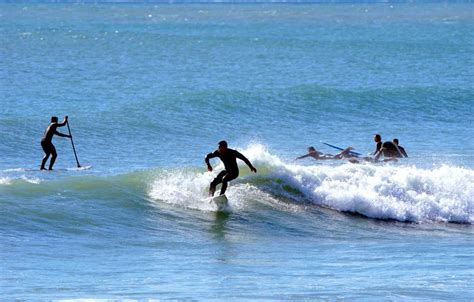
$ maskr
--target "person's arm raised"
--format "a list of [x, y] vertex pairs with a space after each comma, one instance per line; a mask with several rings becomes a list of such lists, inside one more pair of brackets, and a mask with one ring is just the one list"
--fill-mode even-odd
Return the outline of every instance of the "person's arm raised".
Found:
[[58, 127], [62, 127], [66, 125], [68, 121], [68, 116], [65, 116], [64, 120], [62, 121], [64, 122], [58, 123], [57, 124]]

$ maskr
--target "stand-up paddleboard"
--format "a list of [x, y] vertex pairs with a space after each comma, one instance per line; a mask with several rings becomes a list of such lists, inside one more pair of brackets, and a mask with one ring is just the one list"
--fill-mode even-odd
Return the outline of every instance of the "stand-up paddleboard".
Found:
[[40, 168], [15, 168], [3, 170], [3, 172], [66, 172], [71, 171], [71, 172], [75, 171], [79, 171], [88, 170], [92, 168], [92, 166], [88, 165], [90, 166], [82, 166], [78, 168], [77, 167], [69, 168], [55, 168], [52, 170], [47, 170], [49, 169], [43, 170], [38, 169]]
[[[328, 146], [338, 150], [342, 151], [345, 149], [328, 143], [324, 142], [320, 142]], [[353, 151], [349, 151], [350, 154], [354, 156], [360, 156], [363, 154]]]
[[88, 170], [92, 168], [92, 166], [90, 165], [88, 166], [83, 166], [72, 168], [68, 168], [65, 170], [72, 171], [77, 171]]
[[217, 208], [217, 211], [223, 211], [227, 208], [228, 202], [228, 200], [226, 196], [224, 195], [217, 195], [219, 196], [211, 197], [210, 202], [214, 204]]

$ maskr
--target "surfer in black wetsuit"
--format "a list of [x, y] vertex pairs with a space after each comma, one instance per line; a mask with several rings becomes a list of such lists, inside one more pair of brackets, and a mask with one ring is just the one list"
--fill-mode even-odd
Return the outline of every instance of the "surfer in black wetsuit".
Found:
[[71, 136], [57, 132], [56, 128], [61, 127], [66, 125], [69, 116], [65, 116], [65, 117], [62, 123], [58, 123], [58, 118], [55, 116], [51, 117], [51, 124], [47, 127], [41, 140], [41, 144], [43, 151], [44, 149], [45, 156], [43, 157], [40, 169], [45, 171], [45, 165], [50, 155], [51, 155], [50, 165], [49, 166], [49, 170], [52, 170], [55, 161], [57, 156], [56, 149], [52, 143], [52, 139], [55, 134], [62, 137], [66, 137], [70, 138]]
[[400, 157], [404, 156], [402, 157], [408, 157], [408, 156], [405, 150], [402, 146], [399, 145], [399, 141], [396, 137], [395, 139], [394, 137], [393, 142], [398, 148], [402, 156], [400, 156]]
[[236, 159], [238, 158], [246, 163], [249, 167], [252, 172], [256, 173], [257, 171], [246, 157], [237, 151], [229, 148], [226, 141], [220, 141], [218, 144], [218, 149], [213, 152], [208, 154], [205, 158], [205, 162], [207, 165], [208, 171], [214, 171], [210, 164], [209, 159], [219, 157], [223, 163], [225, 170], [221, 171], [213, 181], [211, 182], [209, 190], [209, 194], [211, 197], [215, 194], [216, 186], [221, 183], [222, 183], [220, 195], [224, 194], [227, 188], [229, 181], [236, 179], [239, 175], [239, 171]]
[[370, 155], [376, 155], [380, 150], [382, 146], [382, 142], [381, 135], [379, 134], [375, 134], [374, 137], [374, 141], [376, 144], [376, 150]]

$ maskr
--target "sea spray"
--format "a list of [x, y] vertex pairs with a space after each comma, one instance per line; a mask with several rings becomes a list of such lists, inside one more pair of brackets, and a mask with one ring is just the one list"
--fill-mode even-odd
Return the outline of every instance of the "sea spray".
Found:
[[[330, 164], [321, 163], [311, 166], [305, 166], [298, 163], [287, 163], [269, 152], [263, 145], [253, 144], [241, 151], [257, 166], [259, 173], [255, 175], [248, 173], [245, 167], [241, 167], [241, 177], [233, 182], [227, 194], [237, 194], [242, 202], [244, 194], [242, 184], [248, 183], [261, 192], [261, 202], [265, 202], [265, 196], [274, 196], [292, 200], [297, 203], [308, 202], [340, 211], [357, 213], [372, 218], [414, 222], [433, 221], [442, 221], [462, 223], [474, 223], [473, 195], [474, 171], [466, 168], [447, 166], [436, 167], [431, 169], [422, 169], [415, 166], [405, 166], [399, 163], [389, 164], [353, 164], [343, 161], [337, 161]], [[201, 204], [207, 193], [208, 186], [213, 177], [211, 173], [185, 172], [179, 171], [164, 175], [159, 175], [151, 187], [150, 197], [192, 208], [208, 209]]]
[[[249, 210], [258, 203], [288, 210], [294, 207], [280, 207], [292, 203], [296, 205], [311, 204], [343, 212], [351, 212], [372, 218], [413, 222], [437, 221], [474, 224], [474, 173], [472, 169], [448, 165], [429, 168], [421, 168], [414, 165], [404, 165], [401, 161], [396, 163], [356, 164], [338, 160], [330, 161], [317, 161], [311, 160], [292, 162], [286, 162], [270, 152], [263, 144], [252, 144], [240, 150], [257, 167], [258, 173], [251, 173], [244, 163], [238, 160], [240, 167], [240, 177], [232, 182], [226, 193], [230, 201], [229, 205], [236, 211]], [[32, 173], [27, 171], [4, 172], [0, 180], [3, 195], [16, 196], [43, 196], [59, 194], [73, 194], [70, 196], [101, 196], [105, 198], [122, 194], [127, 194], [143, 203], [154, 202], [163, 202], [181, 207], [206, 211], [215, 210], [209, 202], [208, 192], [209, 184], [216, 175], [225, 167], [217, 160], [213, 162], [215, 168], [213, 172], [209, 172], [203, 167], [155, 168], [112, 176], [82, 175], [78, 172], [68, 172], [57, 174]]]

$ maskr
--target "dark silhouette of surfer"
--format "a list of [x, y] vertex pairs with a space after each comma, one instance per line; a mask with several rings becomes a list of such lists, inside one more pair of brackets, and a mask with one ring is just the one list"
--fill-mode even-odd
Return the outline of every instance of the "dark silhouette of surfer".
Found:
[[398, 158], [403, 157], [397, 145], [392, 142], [388, 141], [387, 141], [383, 143], [381, 147], [375, 155], [375, 160], [378, 160], [380, 156], [384, 156], [385, 161], [390, 160], [396, 160], [396, 158]]
[[51, 122], [45, 131], [42, 139], [41, 140], [41, 145], [45, 155], [42, 160], [40, 169], [45, 171], [45, 165], [50, 155], [51, 155], [50, 165], [49, 166], [49, 170], [52, 170], [57, 156], [56, 150], [52, 142], [53, 137], [55, 134], [62, 137], [66, 137], [70, 138], [72, 136], [65, 134], [60, 133], [56, 130], [58, 127], [62, 127], [67, 124], [68, 116], [65, 116], [64, 121], [58, 124], [58, 119], [55, 115], [51, 117]]
[[249, 167], [252, 172], [256, 173], [257, 171], [246, 157], [239, 152], [235, 150], [228, 148], [227, 141], [220, 141], [218, 144], [218, 149], [213, 152], [208, 154], [205, 158], [205, 162], [207, 165], [208, 171], [214, 171], [210, 164], [209, 160], [216, 157], [220, 158], [224, 165], [224, 170], [219, 173], [215, 179], [211, 182], [209, 190], [209, 194], [211, 197], [215, 194], [216, 186], [221, 183], [222, 183], [220, 194], [221, 195], [225, 194], [228, 184], [231, 180], [236, 179], [239, 175], [239, 171], [236, 159], [238, 158], [246, 163]]
[[370, 155], [374, 155], [377, 154], [382, 147], [382, 139], [380, 134], [375, 134], [374, 137], [374, 142], [376, 143], [376, 147], [375, 151]]

